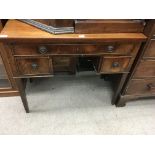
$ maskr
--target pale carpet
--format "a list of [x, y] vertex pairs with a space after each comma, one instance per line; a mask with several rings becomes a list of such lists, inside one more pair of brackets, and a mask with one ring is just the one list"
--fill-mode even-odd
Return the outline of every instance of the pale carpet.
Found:
[[76, 76], [78, 77], [70, 76], [59, 77], [38, 79], [32, 83], [28, 83], [27, 89], [27, 93], [29, 105], [31, 112], [30, 114], [26, 114], [23, 108], [20, 97], [6, 97], [0, 98], [0, 134], [155, 134], [155, 100], [152, 99], [135, 101], [129, 102], [125, 107], [121, 108], [117, 108], [111, 104], [110, 99], [111, 101], [112, 91], [110, 85], [102, 79], [97, 76]]

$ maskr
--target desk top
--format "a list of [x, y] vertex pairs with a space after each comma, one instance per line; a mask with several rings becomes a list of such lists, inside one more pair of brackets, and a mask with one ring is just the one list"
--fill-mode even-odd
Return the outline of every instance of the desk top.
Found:
[[63, 40], [63, 42], [66, 41], [83, 41], [81, 42], [88, 41], [100, 41], [98, 42], [105, 41], [111, 41], [115, 40], [119, 41], [124, 40], [130, 41], [131, 40], [138, 41], [142, 41], [146, 40], [147, 37], [142, 33], [111, 33], [93, 34], [60, 34], [56, 35], [48, 33], [30, 25], [29, 25], [17, 20], [9, 20], [6, 24], [4, 28], [0, 34], [0, 40], [3, 41], [12, 41], [31, 40], [54, 41], [58, 42]]

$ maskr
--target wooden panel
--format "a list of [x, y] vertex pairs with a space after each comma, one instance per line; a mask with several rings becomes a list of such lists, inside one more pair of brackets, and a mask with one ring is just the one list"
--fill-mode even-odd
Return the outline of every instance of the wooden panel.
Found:
[[53, 62], [53, 68], [54, 72], [61, 72], [65, 71], [75, 73], [76, 61], [75, 57], [60, 56], [55, 56], [52, 58]]
[[147, 37], [144, 34], [140, 33], [111, 33], [93, 34], [87, 34], [83, 35], [75, 34], [65, 34], [57, 35], [51, 34], [34, 27], [16, 20], [9, 20], [6, 24], [0, 35], [1, 35], [0, 40], [2, 41], [6, 41], [7, 39], [7, 42], [11, 41], [22, 42], [41, 42], [46, 41], [46, 43], [50, 42], [68, 42], [69, 40], [70, 44], [72, 42], [90, 42], [114, 41], [112, 40], [126, 41], [124, 40], [131, 41], [145, 41]]
[[76, 20], [75, 25], [75, 32], [78, 33], [120, 33], [124, 32], [130, 33], [128, 32], [132, 33], [135, 32], [133, 33], [143, 32], [144, 26], [144, 22], [140, 20]]
[[[12, 74], [11, 65], [10, 67], [10, 62], [7, 57], [7, 51], [4, 47], [4, 44], [0, 43], [0, 97], [8, 96], [12, 96], [19, 95], [15, 81], [12, 77], [13, 76]], [[5, 25], [6, 20], [0, 20], [0, 31], [2, 30], [4, 25]]]
[[127, 89], [126, 94], [129, 95], [141, 95], [139, 94], [144, 95], [148, 95], [155, 94], [155, 79], [134, 79], [132, 80], [131, 80]]
[[129, 68], [130, 60], [132, 58], [128, 57], [103, 57], [100, 65], [101, 67], [100, 66], [100, 71], [98, 72], [105, 73], [116, 73], [123, 72], [127, 72]]
[[148, 77], [155, 77], [155, 60], [141, 60], [141, 61], [136, 70], [134, 76], [135, 78]]
[[150, 41], [150, 42], [146, 51], [145, 52], [144, 57], [155, 57], [155, 40], [154, 40]]
[[2, 79], [6, 79], [7, 82], [8, 80], [8, 84], [6, 85], [10, 85], [9, 82], [8, 77], [6, 72], [5, 67], [3, 63], [3, 61], [0, 55], [0, 81]]
[[16, 58], [16, 62], [18, 70], [19, 75], [38, 75], [47, 74], [51, 74], [53, 73], [52, 60], [47, 57], [39, 58], [30, 58], [32, 57], [28, 58], [30, 57], [25, 58], [21, 57], [16, 57], [15, 60]]
[[[11, 90], [11, 86], [8, 75], [7, 74], [5, 66], [3, 62], [3, 60], [0, 54], [0, 91], [1, 89], [10, 88]], [[3, 51], [2, 46], [4, 45], [0, 44], [0, 53], [1, 55]], [[0, 19], [0, 32], [3, 28], [2, 23]]]
[[8, 90], [4, 90], [0, 91], [0, 97], [6, 97], [15, 96], [19, 96], [19, 91], [12, 89], [6, 89]]

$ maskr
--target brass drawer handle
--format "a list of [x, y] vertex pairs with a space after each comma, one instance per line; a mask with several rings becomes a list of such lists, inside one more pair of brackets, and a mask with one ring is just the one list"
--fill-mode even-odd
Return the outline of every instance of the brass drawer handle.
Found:
[[39, 69], [37, 68], [39, 67], [38, 64], [34, 63], [33, 63], [32, 62], [31, 66], [33, 70]]
[[38, 50], [40, 54], [46, 54], [48, 51], [47, 47], [45, 46], [39, 46]]
[[110, 45], [107, 47], [107, 52], [111, 53], [114, 52], [114, 46]]
[[112, 67], [116, 68], [114, 67], [119, 67], [119, 65], [120, 67], [119, 62], [113, 62], [112, 65]]

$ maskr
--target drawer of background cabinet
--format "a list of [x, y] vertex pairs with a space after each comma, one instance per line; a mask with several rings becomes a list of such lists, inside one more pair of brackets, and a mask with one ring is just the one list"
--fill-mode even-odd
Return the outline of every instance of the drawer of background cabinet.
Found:
[[36, 75], [51, 74], [53, 73], [52, 59], [48, 58], [49, 57], [34, 58], [30, 57], [32, 58], [26, 57], [27, 58], [23, 57], [17, 57], [15, 58], [17, 71], [19, 75]]
[[108, 54], [125, 55], [136, 55], [137, 51], [138, 52], [140, 45], [140, 43], [129, 42], [127, 43], [116, 42], [112, 42], [110, 43], [103, 43], [99, 45], [87, 44], [89, 45], [79, 45], [78, 52], [84, 54], [91, 54], [89, 55], [95, 54], [93, 55], [98, 54], [106, 54], [110, 55]]
[[102, 73], [117, 73], [124, 72], [128, 72], [128, 71], [130, 67], [131, 61], [131, 57], [102, 57], [100, 63], [99, 72]]
[[149, 77], [155, 77], [155, 60], [141, 60], [140, 63], [136, 69], [135, 73], [134, 74], [134, 78]]
[[88, 19], [86, 20], [76, 20], [75, 23], [75, 32], [78, 33], [138, 33], [143, 32], [145, 21], [143, 20], [93, 20]]
[[147, 49], [144, 54], [144, 57], [155, 57], [155, 40], [151, 40], [147, 48]]
[[57, 72], [62, 71], [62, 72], [64, 71], [75, 72], [76, 62], [76, 58], [72, 56], [54, 56], [52, 57], [53, 63], [53, 68], [54, 72]]
[[28, 56], [29, 54], [30, 56], [35, 55], [39, 56], [45, 55], [49, 55], [66, 54], [75, 54], [77, 50], [77, 49], [76, 45], [55, 45], [47, 44], [43, 45], [35, 44], [37, 45], [31, 44], [17, 44], [13, 46], [12, 50], [14, 55], [18, 56], [19, 55], [23, 56], [26, 55]]
[[149, 79], [135, 79], [131, 80], [126, 91], [126, 94], [129, 95], [136, 95], [145, 94], [143, 95], [147, 94], [145, 95], [149, 94], [147, 95], [151, 94], [155, 94], [155, 79], [153, 78]]

